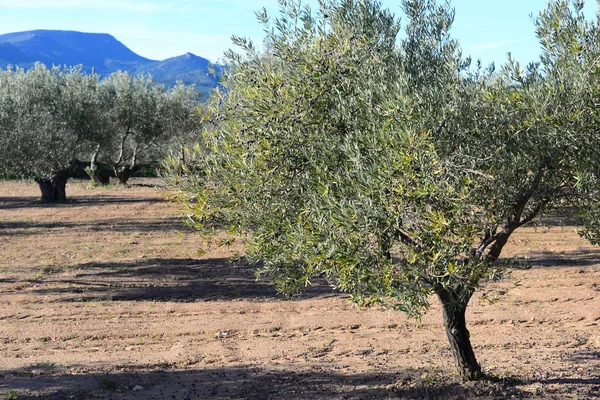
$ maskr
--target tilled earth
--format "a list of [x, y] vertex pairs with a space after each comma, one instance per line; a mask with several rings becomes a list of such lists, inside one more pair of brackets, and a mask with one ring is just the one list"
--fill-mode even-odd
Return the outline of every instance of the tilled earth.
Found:
[[268, 281], [256, 280], [250, 267], [229, 261], [234, 251], [214, 247], [201, 256], [198, 250], [206, 247], [201, 236], [182, 224], [177, 206], [164, 201], [157, 180], [132, 180], [130, 187], [86, 188], [86, 182], [76, 181], [68, 185], [69, 204], [49, 206], [36, 203], [37, 186], [26, 182], [0, 182], [0, 399], [381, 399], [388, 398], [493, 399], [516, 398], [600, 398], [600, 252], [578, 237], [574, 226], [555, 226], [549, 229], [525, 228], [512, 242], [506, 253], [528, 260], [532, 268], [511, 270], [505, 280], [487, 285], [474, 296], [467, 316], [476, 354], [486, 372], [496, 379], [474, 383], [460, 383], [455, 377], [439, 308], [434, 300], [430, 311], [420, 322], [407, 320], [402, 314], [375, 309], [361, 310], [349, 304], [347, 297], [322, 284], [291, 300], [279, 296]]

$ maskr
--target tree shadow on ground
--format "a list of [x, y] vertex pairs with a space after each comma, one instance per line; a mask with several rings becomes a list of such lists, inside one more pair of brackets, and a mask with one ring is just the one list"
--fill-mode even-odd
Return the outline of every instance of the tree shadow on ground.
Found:
[[14, 196], [8, 197], [0, 196], [0, 210], [16, 209], [21, 208], [26, 208], [44, 206], [40, 201], [39, 197], [34, 198], [30, 196]]
[[4, 210], [26, 208], [62, 208], [88, 206], [95, 206], [140, 203], [166, 203], [168, 201], [159, 197], [130, 197], [106, 195], [99, 193], [89, 196], [78, 196], [68, 197], [66, 202], [60, 203], [41, 203], [39, 196], [20, 196], [4, 197], [0, 196], [0, 210]]
[[[577, 350], [573, 355], [572, 359], [574, 363], [582, 363], [586, 364], [590, 362], [590, 361], [594, 361], [600, 365], [600, 350], [594, 350], [588, 349], [586, 350]], [[598, 376], [597, 382], [600, 386], [600, 376]]]
[[142, 232], [142, 233], [151, 232], [183, 231], [192, 229], [185, 225], [181, 219], [177, 217], [170, 217], [157, 220], [135, 219], [137, 220], [117, 219], [101, 219], [88, 222], [50, 221], [45, 222], [35, 221], [4, 221], [0, 222], [0, 236], [32, 236], [38, 234], [47, 234], [54, 230], [77, 229], [81, 231], [94, 232], [126, 232], [131, 233]]
[[[436, 372], [414, 369], [367, 373], [349, 373], [334, 367], [314, 366], [298, 371], [289, 366], [280, 368], [245, 366], [218, 368], [196, 368], [185, 370], [172, 369], [168, 366], [131, 366], [119, 366], [120, 372], [87, 371], [76, 368], [55, 368], [54, 372], [45, 367], [39, 370], [34, 365], [27, 370], [11, 371], [0, 371], [0, 392], [11, 390], [19, 393], [19, 399], [87, 399], [96, 398], [157, 400], [162, 399], [186, 400], [201, 399], [371, 399], [397, 398], [420, 399], [461, 399], [474, 398], [497, 399], [532, 397], [530, 393], [519, 388], [511, 381], [498, 382], [488, 381], [461, 383], [455, 377]], [[68, 371], [79, 370], [75, 375]]]
[[[172, 301], [187, 302], [244, 299], [264, 300], [273, 299], [284, 300], [285, 296], [278, 294], [274, 285], [266, 279], [257, 280], [255, 273], [256, 268], [242, 262], [233, 264], [227, 258], [205, 259], [171, 259], [156, 258], [122, 262], [92, 263], [80, 264], [68, 268], [75, 273], [63, 278], [55, 274], [27, 280], [8, 280], [0, 283], [6, 285], [20, 283], [19, 292], [48, 296], [50, 301], [61, 302], [110, 300], [115, 301]], [[290, 298], [299, 299], [338, 295], [327, 282], [317, 280], [314, 284], [303, 293]], [[4, 292], [8, 292], [10, 288], [4, 288], [0, 285]], [[30, 284], [24, 288], [23, 283]]]
[[521, 265], [535, 268], [542, 267], [575, 267], [579, 266], [584, 267], [596, 265], [600, 264], [600, 248], [596, 249], [592, 249], [567, 251], [559, 252], [543, 251], [531, 253], [527, 259], [516, 258], [516, 261]]

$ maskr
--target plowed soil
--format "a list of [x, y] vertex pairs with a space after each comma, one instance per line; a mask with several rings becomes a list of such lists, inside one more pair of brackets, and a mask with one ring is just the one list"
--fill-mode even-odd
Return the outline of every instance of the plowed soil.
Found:
[[487, 285], [474, 296], [468, 311], [468, 322], [475, 351], [485, 371], [497, 379], [467, 384], [457, 381], [443, 328], [440, 310], [433, 298], [431, 311], [420, 321], [407, 320], [402, 314], [375, 309], [361, 310], [349, 304], [347, 297], [321, 284], [290, 300], [279, 295], [268, 281], [256, 280], [250, 267], [228, 261], [236, 249], [213, 248], [201, 256], [197, 249], [205, 246], [201, 237], [182, 223], [178, 206], [164, 200], [156, 180], [132, 180], [130, 187], [88, 188], [86, 181], [68, 183], [69, 203], [49, 206], [37, 203], [38, 188], [29, 182], [0, 182], [0, 399], [383, 399], [388, 398], [493, 399], [516, 398], [600, 398], [600, 252], [578, 237], [575, 226], [554, 225], [550, 229], [526, 227], [512, 241], [506, 254], [528, 260], [532, 268], [511, 270], [504, 280]]

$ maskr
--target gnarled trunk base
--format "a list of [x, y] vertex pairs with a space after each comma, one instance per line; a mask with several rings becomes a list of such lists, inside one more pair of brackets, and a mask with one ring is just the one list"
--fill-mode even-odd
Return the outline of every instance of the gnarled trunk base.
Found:
[[115, 175], [118, 179], [120, 184], [125, 185], [126, 185], [132, 173], [132, 168], [128, 166], [116, 166], [114, 169]]
[[89, 171], [88, 173], [93, 182], [98, 185], [105, 185], [109, 184], [110, 180], [110, 175], [103, 171], [99, 170], [98, 160], [100, 152], [101, 146], [97, 145], [96, 149], [91, 159], [90, 164]]
[[35, 179], [41, 191], [41, 203], [51, 203], [66, 202], [66, 185], [69, 175], [67, 169], [59, 172], [53, 177], [50, 179], [45, 179], [39, 178]]
[[467, 305], [472, 293], [468, 292], [464, 288], [462, 293], [455, 293], [443, 288], [435, 290], [437, 295], [442, 304], [443, 314], [446, 332], [457, 369], [461, 379], [470, 381], [481, 379], [483, 375], [481, 368], [476, 359], [470, 340], [470, 335], [467, 329], [465, 315]]
[[91, 164], [90, 169], [89, 168], [90, 173], [89, 174], [93, 182], [98, 185], [106, 185], [110, 183], [110, 174], [106, 173], [106, 172], [99, 169], [97, 164]]

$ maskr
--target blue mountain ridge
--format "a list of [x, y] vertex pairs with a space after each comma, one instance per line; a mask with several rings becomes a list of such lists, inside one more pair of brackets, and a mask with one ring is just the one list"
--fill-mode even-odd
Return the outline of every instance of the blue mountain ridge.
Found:
[[102, 33], [88, 33], [73, 31], [49, 30], [35, 30], [4, 34], [0, 35], [0, 68], [5, 68], [9, 65], [29, 68], [38, 61], [50, 67], [54, 65], [67, 66], [83, 65], [84, 71], [91, 72], [93, 67], [97, 73], [104, 75], [120, 70], [136, 74], [150, 73], [157, 82], [170, 86], [174, 85], [179, 80], [187, 84], [196, 84], [198, 90], [206, 94], [218, 84], [218, 78], [212, 75], [209, 71], [210, 62], [206, 59], [190, 53], [160, 61], [148, 59], [135, 53], [110, 34]]

